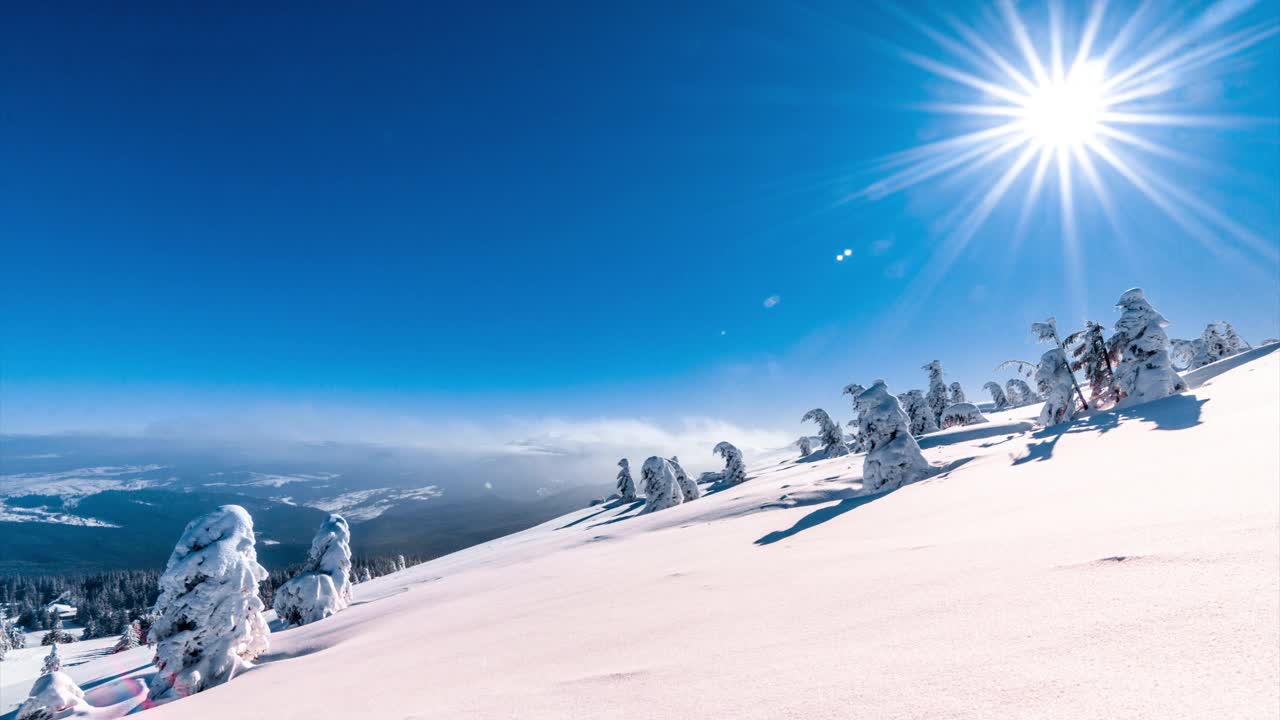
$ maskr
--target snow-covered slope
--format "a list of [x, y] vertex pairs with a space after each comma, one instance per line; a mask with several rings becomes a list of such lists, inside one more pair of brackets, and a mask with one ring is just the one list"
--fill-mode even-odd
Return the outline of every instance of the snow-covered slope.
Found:
[[750, 460], [748, 483], [653, 515], [637, 517], [638, 504], [584, 509], [544, 525], [357, 586], [355, 605], [331, 619], [272, 635], [272, 653], [230, 684], [147, 712], [154, 720], [239, 717], [248, 708], [254, 717], [535, 718], [1189, 718], [1276, 717], [1280, 706], [1280, 354], [1258, 351], [1247, 361], [1199, 374], [1194, 391], [1116, 413], [1101, 413], [1049, 430], [1027, 431], [1035, 407], [992, 414], [988, 425], [948, 430], [921, 441], [927, 459], [945, 470], [926, 481], [880, 496], [860, 492], [861, 456], [796, 464], [793, 449]]

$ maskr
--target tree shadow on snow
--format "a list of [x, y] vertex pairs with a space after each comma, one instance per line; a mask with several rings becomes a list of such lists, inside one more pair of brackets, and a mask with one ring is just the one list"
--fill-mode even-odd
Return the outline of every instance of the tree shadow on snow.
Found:
[[644, 504], [642, 500], [634, 501], [630, 503], [625, 502], [619, 498], [613, 502], [605, 504], [600, 511], [585, 516], [560, 527], [555, 530], [561, 530], [569, 528], [597, 517], [609, 511], [625, 505], [630, 505], [627, 510], [633, 509], [635, 506]]
[[1026, 454], [1014, 460], [1013, 465], [1019, 465], [1034, 461], [1043, 461], [1051, 458], [1058, 443], [1064, 435], [1090, 432], [1104, 434], [1118, 427], [1122, 420], [1138, 420], [1153, 423], [1156, 430], [1170, 431], [1187, 429], [1201, 424], [1202, 407], [1208, 400], [1185, 394], [1178, 394], [1163, 399], [1122, 409], [1097, 412], [1075, 421], [1045, 428], [1031, 435], [1041, 441], [1030, 444]]
[[124, 677], [144, 670], [153, 664], [148, 662], [131, 669], [126, 670], [88, 682], [80, 686], [82, 690], [87, 692], [97, 687]]
[[754, 541], [754, 544], [762, 546], [776, 543], [794, 536], [804, 531], [820, 525], [868, 503], [886, 496], [894, 491], [867, 495], [861, 495], [844, 499], [832, 505], [827, 505], [811, 512], [803, 517], [790, 527], [784, 530], [771, 532]]

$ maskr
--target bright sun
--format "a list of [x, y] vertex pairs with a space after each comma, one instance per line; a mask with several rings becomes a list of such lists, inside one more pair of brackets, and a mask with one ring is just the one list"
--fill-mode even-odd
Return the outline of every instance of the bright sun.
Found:
[[1049, 79], [1029, 93], [1019, 114], [1023, 130], [1038, 146], [1053, 148], [1068, 146], [1078, 146], [1095, 142], [1106, 108], [1104, 73], [1098, 64], [1080, 64], [1066, 79]]

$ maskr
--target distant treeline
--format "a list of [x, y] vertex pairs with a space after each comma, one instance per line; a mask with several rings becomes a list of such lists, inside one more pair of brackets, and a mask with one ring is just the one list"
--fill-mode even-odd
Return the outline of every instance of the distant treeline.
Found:
[[[119, 635], [125, 626], [136, 620], [144, 620], [159, 595], [160, 570], [125, 570], [87, 574], [0, 576], [0, 608], [27, 632], [51, 630], [59, 618], [46, 608], [56, 602], [74, 607], [78, 610], [70, 625], [84, 627], [82, 640]], [[400, 556], [353, 557], [353, 581], [359, 581], [367, 575], [371, 578], [395, 572]], [[300, 564], [272, 570], [259, 589], [264, 604], [270, 609], [277, 588], [298, 572]], [[405, 567], [418, 564], [427, 558], [404, 556]]]

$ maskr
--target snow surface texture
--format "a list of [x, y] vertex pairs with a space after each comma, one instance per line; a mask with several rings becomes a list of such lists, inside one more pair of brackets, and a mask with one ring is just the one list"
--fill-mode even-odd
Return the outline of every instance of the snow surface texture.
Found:
[[299, 625], [317, 621], [341, 611], [350, 605], [352, 597], [351, 570], [350, 531], [346, 520], [339, 515], [331, 514], [322, 525], [314, 538], [307, 559], [298, 575], [288, 581], [277, 590], [273, 604], [279, 618], [287, 625]]
[[169, 560], [160, 581], [161, 593], [154, 607], [158, 616], [150, 630], [149, 641], [156, 644], [156, 663], [159, 671], [152, 681], [150, 696], [155, 700], [175, 699], [224, 683], [267, 649], [269, 630], [262, 616], [263, 605], [258, 595], [258, 583], [266, 579], [267, 572], [256, 560], [252, 519], [241, 506], [227, 505], [188, 523]]
[[[1031, 430], [1038, 406], [987, 414], [990, 423], [941, 431], [921, 439], [924, 455], [943, 472], [892, 493], [869, 496], [861, 489], [862, 455], [798, 463], [794, 447], [747, 458], [754, 473], [747, 482], [656, 514], [638, 516], [635, 504], [606, 503], [355, 587], [356, 603], [339, 616], [272, 634], [273, 651], [232, 682], [146, 712], [147, 720], [223, 720], [227, 718], [520, 718], [915, 719], [1041, 718], [1190, 720], [1276, 717], [1280, 710], [1280, 462], [1272, 442], [1280, 433], [1280, 355], [1272, 345], [1232, 357], [1188, 375], [1189, 392], [1124, 410], [1094, 413], [1052, 428]], [[141, 702], [133, 688], [151, 672], [147, 648], [106, 656], [115, 637], [63, 646], [67, 670], [101, 718], [117, 717]], [[26, 697], [46, 647], [13, 651], [3, 665], [0, 713], [11, 711]], [[1199, 452], [1212, 447], [1253, 448], [1256, 452]], [[655, 602], [680, 612], [652, 613]]]

